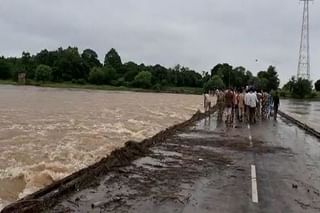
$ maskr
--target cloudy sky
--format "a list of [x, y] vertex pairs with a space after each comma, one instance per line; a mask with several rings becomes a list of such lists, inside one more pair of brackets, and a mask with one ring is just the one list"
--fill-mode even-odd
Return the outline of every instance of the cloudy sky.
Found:
[[[120, 0], [116, 1], [106, 0], [0, 0], [0, 55], [11, 56], [20, 56], [23, 49], [34, 54], [45, 48], [51, 50], [59, 47], [76, 46], [81, 50], [88, 48], [95, 49], [101, 60], [107, 51], [112, 47], [116, 48], [124, 61], [134, 61], [138, 63], [153, 64], [160, 64], [171, 67], [178, 63], [192, 68], [198, 71], [209, 70], [217, 63], [226, 62], [236, 66], [243, 65], [254, 73], [264, 69], [271, 64], [277, 67], [282, 83], [296, 74], [303, 4], [296, 0], [160, 0]], [[311, 71], [312, 79], [320, 79], [320, 43], [320, 1], [316, 1], [310, 5], [311, 18]]]

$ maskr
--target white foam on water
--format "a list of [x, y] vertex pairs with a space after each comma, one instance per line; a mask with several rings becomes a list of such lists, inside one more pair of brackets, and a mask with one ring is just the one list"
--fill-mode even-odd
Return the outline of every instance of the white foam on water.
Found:
[[144, 125], [149, 123], [145, 121], [143, 121], [133, 119], [129, 119], [128, 122], [131, 123], [138, 125]]
[[[6, 137], [0, 138], [0, 186], [1, 188], [1, 180], [8, 181], [25, 181], [25, 189], [13, 192], [20, 198], [37, 190], [78, 170], [94, 163], [106, 156], [114, 149], [122, 146], [126, 141], [131, 140], [139, 141], [152, 136], [163, 129], [187, 119], [195, 112], [198, 105], [197, 101], [202, 102], [202, 95], [200, 98], [191, 96], [160, 94], [126, 93], [90, 92], [89, 96], [80, 92], [61, 90], [54, 90], [53, 94], [47, 89], [35, 92], [34, 98], [28, 96], [32, 90], [27, 94], [21, 95], [20, 87], [17, 87], [17, 92], [9, 96], [14, 98], [5, 103], [0, 103], [1, 119], [7, 119], [0, 123], [1, 134], [4, 133]], [[28, 105], [24, 104], [27, 98]], [[5, 202], [0, 200], [0, 205]], [[4, 98], [1, 92], [0, 97]], [[41, 106], [38, 105], [41, 100]]]
[[19, 130], [23, 130], [24, 128], [22, 125], [14, 124], [7, 129], [11, 130], [15, 130], [18, 129]]
[[201, 109], [200, 108], [199, 106], [197, 107], [183, 107], [183, 109], [193, 112]]
[[10, 202], [3, 200], [0, 198], [0, 212], [3, 208], [4, 210], [4, 207], [10, 203]]
[[18, 197], [21, 198], [42, 188], [50, 184], [54, 181], [64, 178], [72, 172], [71, 165], [67, 166], [59, 162], [49, 163], [41, 162], [41, 163], [30, 166], [5, 168], [5, 170], [0, 170], [0, 179], [10, 179], [12, 180], [17, 178], [22, 177], [22, 179], [25, 183], [25, 187], [23, 191], [18, 194]]

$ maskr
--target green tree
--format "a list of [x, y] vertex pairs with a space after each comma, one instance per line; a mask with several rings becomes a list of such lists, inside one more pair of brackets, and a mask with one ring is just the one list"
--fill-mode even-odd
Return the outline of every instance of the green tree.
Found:
[[51, 67], [46, 65], [41, 64], [39, 65], [38, 65], [35, 71], [35, 80], [38, 81], [44, 82], [52, 80], [51, 79], [52, 69]]
[[258, 73], [257, 77], [260, 79], [266, 79], [262, 81], [265, 81], [266, 85], [262, 85], [265, 86], [264, 90], [269, 91], [273, 90], [277, 90], [279, 86], [280, 82], [278, 75], [278, 74], [275, 67], [273, 66], [269, 66], [267, 70], [268, 71], [262, 71]]
[[146, 71], [143, 71], [139, 73], [135, 76], [135, 78], [133, 82], [133, 86], [144, 88], [150, 88], [151, 86], [152, 78], [152, 74], [150, 72]]
[[214, 67], [211, 71], [211, 75], [212, 77], [216, 75], [220, 76], [220, 77], [223, 81], [225, 86], [232, 87], [234, 84], [234, 76], [233, 67], [230, 65], [226, 63], [222, 64], [219, 64]]
[[39, 65], [40, 64], [49, 65], [47, 66], [53, 67], [55, 61], [57, 60], [58, 56], [57, 51], [48, 51], [47, 49], [43, 49], [45, 50], [42, 50], [38, 53], [35, 56], [35, 63]]
[[211, 79], [211, 77], [208, 72], [204, 71], [202, 71], [202, 78], [203, 84]]
[[195, 71], [190, 69], [187, 67], [182, 67], [181, 72], [182, 75], [184, 79], [184, 85], [182, 86], [193, 87], [201, 87], [202, 85], [202, 77], [200, 73], [195, 72]]
[[269, 82], [268, 79], [261, 77], [254, 77], [255, 81], [254, 79], [254, 84], [252, 85], [256, 86], [254, 87], [260, 90], [266, 91], [270, 91], [268, 86]]
[[115, 80], [117, 76], [117, 72], [116, 71], [112, 66], [108, 65], [106, 67], [105, 65], [102, 69], [102, 70], [104, 73], [104, 83], [109, 84], [114, 80]]
[[8, 79], [12, 77], [11, 68], [9, 64], [4, 58], [0, 58], [0, 79], [4, 79], [4, 80]]
[[245, 84], [246, 85], [242, 85], [245, 86], [249, 85], [250, 80], [253, 78], [253, 75], [251, 71], [247, 70], [245, 74], [245, 82], [244, 80]]
[[240, 66], [241, 67], [237, 67], [233, 69], [232, 73], [233, 77], [232, 76], [233, 81], [233, 85], [232, 86], [236, 88], [241, 88], [247, 85], [246, 70], [245, 68]]
[[69, 81], [77, 79], [87, 79], [90, 69], [86, 67], [79, 53], [78, 48], [74, 47], [69, 47], [66, 49], [59, 48], [56, 54], [57, 54], [57, 58], [54, 63], [53, 73], [53, 77], [55, 81]]
[[21, 60], [21, 64], [23, 68], [24, 71], [26, 71], [27, 77], [27, 78], [34, 79], [35, 77], [35, 73], [36, 65], [34, 59], [34, 57], [28, 52], [23, 52], [22, 55]]
[[105, 72], [101, 69], [103, 68], [95, 67], [93, 68], [92, 68], [89, 74], [89, 75], [88, 79], [90, 83], [100, 85], [104, 83], [105, 79]]
[[117, 71], [121, 70], [122, 63], [121, 58], [120, 56], [114, 48], [112, 48], [105, 56], [104, 65], [107, 66], [109, 65], [113, 67]]
[[315, 84], [315, 89], [316, 91], [320, 91], [320, 79], [316, 81]]
[[310, 95], [311, 95], [312, 91], [312, 82], [306, 79], [299, 78], [296, 82], [295, 81], [293, 87], [292, 92], [292, 96], [296, 98], [304, 98]]
[[211, 76], [218, 75], [223, 81], [226, 86], [234, 88], [241, 88], [247, 85], [251, 82], [253, 77], [252, 73], [241, 66], [233, 68], [232, 66], [226, 63], [222, 64], [217, 64], [211, 71]]
[[154, 85], [158, 83], [158, 84], [162, 84], [163, 80], [166, 80], [168, 76], [168, 72], [166, 68], [158, 64], [154, 66], [150, 66], [149, 69], [152, 75], [152, 82]]
[[219, 75], [214, 75], [209, 81], [204, 84], [204, 89], [205, 91], [219, 89], [224, 89], [225, 87], [225, 85], [223, 81]]
[[98, 58], [98, 56], [96, 52], [94, 50], [90, 49], [85, 49], [81, 55], [81, 57], [86, 66], [90, 68], [90, 69], [94, 67], [101, 67], [101, 64]]
[[132, 82], [137, 74], [138, 74], [140, 69], [138, 65], [135, 63], [130, 61], [130, 62], [125, 63], [122, 67], [122, 71], [121, 71], [123, 75], [125, 81], [130, 82]]
[[294, 85], [296, 81], [294, 76], [291, 77], [291, 78], [282, 88], [283, 91], [287, 91], [291, 93], [293, 90]]

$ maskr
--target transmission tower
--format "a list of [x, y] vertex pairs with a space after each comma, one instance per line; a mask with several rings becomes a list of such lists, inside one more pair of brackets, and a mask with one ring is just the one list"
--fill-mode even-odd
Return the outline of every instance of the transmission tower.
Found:
[[298, 67], [297, 78], [301, 78], [310, 80], [310, 53], [309, 34], [309, 2], [314, 0], [299, 0], [304, 3], [303, 16], [302, 27], [301, 34], [301, 38], [299, 54], [299, 60]]

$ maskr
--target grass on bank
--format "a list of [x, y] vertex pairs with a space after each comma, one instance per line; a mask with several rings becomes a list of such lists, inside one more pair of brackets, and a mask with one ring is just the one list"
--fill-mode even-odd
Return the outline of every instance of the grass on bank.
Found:
[[[166, 93], [187, 94], [193, 94], [200, 95], [203, 93], [203, 89], [201, 88], [185, 87], [164, 87], [160, 89], [156, 90], [149, 89], [135, 88], [120, 86], [103, 85], [83, 84], [76, 84], [71, 82], [55, 83], [50, 82], [42, 83], [32, 81], [27, 84], [28, 85], [42, 87], [57, 88], [61, 88], [86, 89], [99, 90], [118, 91], [122, 91], [143, 92], [151, 92]], [[0, 80], [0, 84], [9, 85], [18, 85], [15, 81], [7, 80]]]
[[[46, 83], [41, 83], [33, 81], [27, 83], [27, 85], [43, 87], [56, 88], [62, 88], [69, 89], [67, 88], [80, 89], [105, 90], [112, 91], [121, 91], [144, 92], [148, 92], [165, 93], [188, 94], [194, 94], [199, 95], [203, 94], [203, 89], [201, 88], [185, 87], [164, 87], [160, 89], [156, 90], [148, 89], [136, 88], [120, 86], [103, 85], [83, 84], [76, 84], [71, 82], [55, 83], [50, 82]], [[320, 92], [316, 92], [314, 91], [312, 96], [306, 97], [301, 100], [314, 101], [320, 101]], [[283, 99], [297, 99], [293, 97], [292, 97], [290, 93], [287, 91], [280, 91], [280, 97]], [[15, 81], [9, 80], [0, 80], [0, 84], [7, 85], [18, 85]]]

